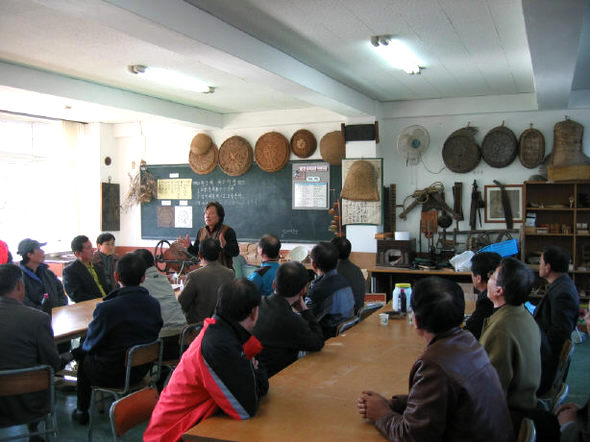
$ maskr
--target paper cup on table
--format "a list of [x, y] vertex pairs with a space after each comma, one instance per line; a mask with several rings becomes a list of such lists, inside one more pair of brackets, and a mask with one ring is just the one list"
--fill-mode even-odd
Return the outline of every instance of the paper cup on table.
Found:
[[388, 325], [389, 315], [386, 313], [380, 313], [379, 316], [379, 321], [380, 325], [386, 326]]

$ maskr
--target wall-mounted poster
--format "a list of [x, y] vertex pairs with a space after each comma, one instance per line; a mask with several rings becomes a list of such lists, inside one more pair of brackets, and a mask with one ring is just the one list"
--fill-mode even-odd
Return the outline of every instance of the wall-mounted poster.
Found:
[[329, 204], [330, 164], [323, 162], [318, 162], [314, 163], [293, 163], [292, 168], [292, 209], [297, 210], [313, 210], [328, 209]]
[[359, 224], [369, 224], [378, 225], [382, 224], [382, 205], [383, 181], [382, 170], [383, 158], [371, 158], [367, 159], [342, 159], [342, 181], [343, 183], [341, 197], [342, 205], [342, 225]]

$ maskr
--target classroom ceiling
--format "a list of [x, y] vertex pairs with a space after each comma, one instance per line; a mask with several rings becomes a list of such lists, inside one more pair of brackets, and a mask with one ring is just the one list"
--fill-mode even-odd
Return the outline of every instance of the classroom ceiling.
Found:
[[[534, 94], [539, 109], [566, 109], [570, 107], [590, 107], [590, 0], [513, 0], [215, 0], [1, 0], [0, 5], [0, 110], [84, 121], [119, 122], [161, 113], [175, 119], [199, 120], [217, 127], [225, 114], [319, 108], [344, 116], [378, 115], [380, 103], [447, 98]], [[128, 71], [129, 64], [166, 67], [200, 78], [216, 88], [213, 94], [186, 93], [179, 89], [151, 84]], [[386, 34], [398, 36], [417, 54], [425, 68], [421, 75], [407, 75], [382, 61], [369, 43], [370, 36]]]

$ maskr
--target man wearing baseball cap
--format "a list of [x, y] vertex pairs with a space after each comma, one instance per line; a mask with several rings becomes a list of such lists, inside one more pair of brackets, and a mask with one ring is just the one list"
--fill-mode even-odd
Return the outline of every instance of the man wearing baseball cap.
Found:
[[20, 267], [23, 273], [24, 277], [25, 292], [24, 305], [48, 312], [54, 307], [67, 305], [68, 301], [62, 284], [55, 274], [49, 269], [48, 265], [44, 263], [45, 259], [45, 253], [41, 248], [47, 244], [29, 238], [25, 238], [19, 243], [17, 253], [22, 256]]

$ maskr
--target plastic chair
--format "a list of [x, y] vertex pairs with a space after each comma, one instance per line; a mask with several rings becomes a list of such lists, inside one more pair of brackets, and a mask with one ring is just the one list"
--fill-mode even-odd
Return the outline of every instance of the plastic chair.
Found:
[[55, 405], [55, 395], [54, 372], [51, 366], [44, 365], [19, 369], [4, 370], [0, 371], [0, 397], [20, 395], [37, 392], [47, 391], [47, 407], [49, 411], [28, 423], [44, 421], [46, 430], [23, 433], [17, 435], [1, 438], [0, 441], [14, 440], [37, 435], [53, 435], [52, 440], [57, 440], [57, 425]]
[[378, 310], [384, 306], [382, 305], [384, 304], [375, 302], [376, 303], [367, 303], [359, 310], [358, 315], [360, 321], [361, 321], [370, 315]]
[[149, 420], [158, 400], [159, 396], [157, 389], [153, 387], [148, 387], [130, 394], [112, 403], [109, 414], [110, 416], [111, 428], [113, 436], [113, 440], [119, 441], [121, 436], [128, 432], [132, 428], [140, 424]]
[[517, 441], [520, 442], [536, 442], [536, 431], [534, 423], [531, 419], [527, 418], [523, 418], [521, 422], [520, 428]]
[[[88, 440], [92, 441], [93, 420], [96, 410], [96, 394], [100, 392], [113, 396], [115, 400], [127, 395], [132, 392], [139, 390], [149, 385], [155, 385], [159, 379], [161, 374], [162, 356], [163, 348], [161, 338], [155, 341], [147, 344], [142, 344], [131, 347], [127, 352], [125, 364], [126, 372], [124, 386], [121, 388], [116, 388], [96, 386], [92, 386], [91, 400], [90, 402], [89, 419]], [[142, 365], [155, 362], [155, 374], [148, 375], [139, 382], [133, 385], [130, 384], [131, 374], [131, 368]]]
[[338, 324], [337, 328], [336, 329], [336, 336], [340, 335], [340, 334], [349, 329], [355, 325], [360, 321], [359, 316], [355, 316], [345, 320]]

